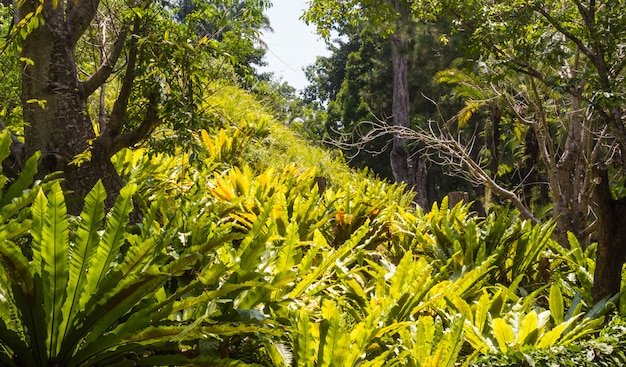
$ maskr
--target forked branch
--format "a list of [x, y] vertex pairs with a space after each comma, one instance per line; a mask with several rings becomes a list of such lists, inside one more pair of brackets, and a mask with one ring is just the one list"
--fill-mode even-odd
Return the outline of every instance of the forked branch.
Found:
[[472, 133], [472, 137], [465, 141], [460, 134], [455, 134], [445, 127], [438, 127], [431, 123], [427, 129], [421, 128], [413, 129], [401, 126], [390, 125], [383, 121], [365, 121], [358, 124], [351, 134], [344, 133], [339, 140], [335, 140], [330, 143], [341, 149], [348, 150], [364, 151], [367, 144], [374, 140], [385, 139], [389, 142], [391, 136], [409, 141], [418, 142], [422, 147], [414, 154], [419, 154], [447, 170], [449, 175], [462, 177], [473, 184], [485, 185], [499, 196], [511, 202], [523, 217], [538, 225], [539, 221], [529, 210], [518, 195], [498, 184], [491, 176], [485, 167], [474, 159], [472, 153], [476, 135]]

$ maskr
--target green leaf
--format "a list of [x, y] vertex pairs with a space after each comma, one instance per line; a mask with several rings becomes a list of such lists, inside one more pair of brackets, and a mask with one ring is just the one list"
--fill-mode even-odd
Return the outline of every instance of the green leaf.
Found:
[[517, 339], [518, 345], [534, 345], [535, 341], [536, 341], [540, 331], [539, 328], [539, 319], [537, 314], [535, 310], [531, 310], [530, 312], [523, 317], [519, 327], [517, 334]]
[[123, 262], [115, 269], [120, 278], [133, 273], [140, 273], [144, 267], [148, 266], [155, 257], [157, 245], [155, 238], [150, 238], [143, 240], [139, 238], [134, 238], [128, 242], [131, 242], [130, 247]]
[[320, 324], [320, 344], [318, 354], [318, 362], [317, 366], [323, 367], [336, 366], [342, 366], [348, 352], [350, 340], [346, 335], [341, 326], [340, 313], [333, 300], [325, 299], [322, 304], [322, 320]]
[[[7, 328], [7, 324], [0, 317], [0, 343], [4, 350], [10, 350], [13, 354], [18, 356], [28, 365], [32, 366], [36, 365], [35, 357], [33, 356], [33, 352], [30, 345], [24, 339], [20, 334]], [[9, 361], [2, 361], [7, 365], [18, 366], [15, 361], [11, 361], [11, 364], [7, 363]]]
[[190, 358], [182, 355], [169, 354], [171, 355], [155, 355], [140, 359], [134, 362], [133, 366], [173, 366], [178, 365], [196, 367], [256, 367], [259, 365], [253, 365], [237, 360], [207, 356], [199, 356], [194, 358]]
[[474, 316], [474, 325], [478, 331], [482, 333], [484, 329], [489, 313], [490, 307], [492, 302], [488, 294], [484, 293], [479, 299], [475, 309]]
[[[273, 210], [274, 201], [273, 197], [267, 199], [260, 211], [259, 215], [254, 217], [252, 225], [247, 234], [241, 242], [236, 252], [240, 258], [240, 265], [242, 270], [247, 271], [251, 271], [257, 267], [262, 253], [265, 249], [265, 245], [274, 233], [268, 229], [268, 221]], [[240, 187], [246, 187], [247, 182], [243, 180], [238, 180]], [[246, 188], [242, 188], [239, 190], [246, 190]]]
[[0, 208], [5, 206], [15, 199], [21, 196], [23, 192], [33, 185], [34, 179], [37, 172], [37, 167], [41, 153], [37, 152], [26, 161], [23, 168], [15, 182], [11, 185], [3, 196], [0, 202]]
[[562, 294], [560, 288], [557, 284], [552, 284], [550, 290], [549, 299], [549, 303], [550, 311], [556, 325], [561, 324], [564, 319], [564, 303]]
[[570, 303], [567, 314], [564, 316], [564, 320], [568, 320], [573, 317], [574, 317], [580, 313], [583, 306], [581, 291], [579, 289], [574, 295]]
[[[101, 295], [96, 295], [98, 304], [92, 305], [88, 304], [85, 313], [83, 325], [74, 334], [79, 337], [85, 336], [84, 345], [72, 360], [83, 361], [89, 360], [92, 356], [88, 355], [84, 350], [86, 345], [93, 343], [98, 343], [98, 339], [110, 328], [119, 321], [121, 317], [138, 304], [140, 300], [156, 291], [159, 285], [163, 284], [168, 277], [160, 273], [155, 273], [154, 270], [149, 271], [124, 278], [115, 288], [111, 289], [107, 292], [99, 292]], [[104, 346], [100, 350], [105, 349]]]
[[299, 239], [299, 235], [298, 231], [299, 227], [297, 222], [290, 222], [286, 229], [286, 233], [283, 244], [280, 249], [278, 254], [278, 258], [276, 264], [277, 273], [283, 272], [292, 268], [295, 264], [296, 256], [300, 255], [299, 254], [298, 247]]
[[44, 224], [46, 220], [46, 213], [48, 204], [48, 200], [43, 191], [44, 190], [39, 189], [31, 207], [32, 219], [32, 227], [31, 231], [32, 241], [31, 245], [33, 254], [33, 263], [37, 272], [42, 273], [44, 264], [42, 244], [42, 237]]
[[438, 346], [439, 352], [439, 362], [436, 366], [451, 367], [456, 365], [457, 358], [463, 344], [463, 331], [464, 317], [456, 317], [452, 325], [452, 329], [448, 331]]
[[537, 348], [544, 348], [549, 347], [555, 345], [565, 330], [571, 323], [578, 318], [572, 318], [564, 323], [558, 325], [543, 335], [542, 335], [537, 344], [536, 343]]
[[[41, 227], [41, 237], [38, 246], [33, 245], [33, 258], [42, 261], [42, 278], [44, 293], [44, 308], [47, 315], [47, 323], [49, 332], [48, 349], [48, 356], [56, 356], [59, 346], [59, 338], [64, 336], [59, 334], [59, 328], [63, 322], [62, 306], [66, 296], [66, 288], [68, 280], [69, 258], [69, 240], [67, 216], [64, 197], [60, 184], [56, 183], [51, 190], [43, 217], [44, 221]], [[41, 220], [42, 213], [38, 213], [37, 221]]]
[[48, 181], [40, 184], [36, 184], [33, 188], [23, 191], [20, 196], [16, 197], [8, 204], [0, 208], [0, 216], [6, 218], [18, 216], [14, 220], [23, 221], [28, 214], [28, 211], [21, 210], [32, 204], [35, 200], [40, 191], [46, 192], [55, 184], [61, 180], [57, 179], [50, 180], [51, 176], [47, 176]]
[[80, 223], [76, 231], [75, 239], [71, 251], [71, 256], [69, 264], [69, 278], [67, 288], [67, 298], [63, 309], [63, 313], [68, 319], [65, 330], [62, 330], [62, 334], [65, 338], [67, 327], [74, 319], [76, 315], [80, 310], [84, 309], [85, 305], [79, 303], [82, 293], [88, 291], [93, 291], [85, 287], [86, 279], [86, 275], [89, 264], [97, 249], [100, 237], [98, 232], [102, 226], [102, 221], [104, 217], [104, 201], [106, 197], [106, 192], [102, 183], [99, 180], [86, 197], [84, 207], [80, 216]]
[[110, 358], [120, 359], [123, 355], [136, 355], [143, 350], [149, 352], [158, 348], [164, 344], [171, 341], [185, 329], [186, 325], [173, 325], [169, 326], [150, 326], [144, 329], [138, 330], [129, 338], [124, 338], [115, 333], [109, 333], [99, 338], [97, 342], [87, 344], [82, 348], [77, 358], [88, 358], [83, 361], [82, 365], [98, 365]]
[[29, 346], [34, 357], [38, 361], [38, 365], [46, 365], [48, 358], [47, 350], [48, 330], [46, 320], [47, 316], [44, 311], [43, 304], [43, 289], [40, 275], [29, 263], [22, 253], [21, 249], [13, 243], [9, 241], [2, 241], [2, 246], [0, 246], [0, 257], [3, 261], [3, 269], [6, 273], [15, 304], [15, 308], [19, 311], [19, 317], [17, 318], [20, 322], [22, 330], [29, 338]]
[[126, 185], [121, 191], [111, 211], [108, 216], [104, 233], [95, 253], [92, 257], [86, 279], [85, 287], [80, 300], [80, 305], [85, 305], [88, 299], [98, 292], [102, 290], [100, 286], [119, 251], [124, 239], [125, 230], [125, 226], [128, 222], [128, 216], [133, 208], [132, 196], [136, 189], [136, 185]]
[[508, 349], [508, 345], [515, 340], [514, 332], [511, 326], [507, 324], [505, 320], [501, 318], [495, 318], [492, 322], [492, 326], [493, 334], [497, 341], [501, 351], [505, 353]]
[[430, 357], [433, 351], [433, 339], [435, 331], [434, 323], [434, 319], [430, 316], [424, 316], [419, 318], [417, 325], [417, 331], [415, 335], [414, 343], [416, 343], [416, 349], [415, 347], [417, 361], [421, 364], [429, 357]]
[[[358, 246], [361, 241], [367, 234], [370, 227], [366, 224], [357, 229], [345, 243], [338, 250], [331, 251], [324, 256], [322, 263], [312, 269], [301, 265], [301, 270], [304, 274], [300, 274], [303, 278], [294, 288], [288, 297], [296, 298], [306, 291], [308, 287], [317, 281], [336, 264], [338, 260], [343, 258], [349, 254]], [[329, 246], [321, 232], [315, 230], [314, 235], [314, 242], [316, 247], [325, 248]], [[314, 256], [315, 249], [309, 250], [310, 256]], [[307, 264], [309, 259], [305, 257], [302, 263]]]
[[296, 311], [296, 318], [297, 322], [292, 335], [295, 335], [293, 342], [294, 346], [293, 351], [295, 359], [298, 363], [299, 367], [315, 367], [315, 357], [316, 345], [311, 322], [308, 314], [306, 310], [302, 308]]
[[192, 282], [186, 287], [179, 287], [177, 291], [164, 300], [160, 301], [136, 311], [123, 323], [114, 329], [113, 332], [124, 337], [131, 335], [138, 329], [144, 328], [150, 324], [151, 320], [162, 320], [166, 319], [170, 316], [185, 310], [189, 310], [199, 305], [205, 305], [209, 302], [214, 302], [227, 295], [237, 291], [252, 288], [260, 288], [268, 285], [267, 283], [257, 282], [247, 282], [234, 284], [228, 283], [222, 285], [216, 289], [211, 291], [206, 291], [197, 296], [190, 296], [189, 293], [195, 288], [197, 288], [197, 283]]
[[390, 280], [390, 284], [389, 295], [394, 298], [398, 298], [405, 292], [407, 288], [412, 286], [416, 276], [417, 266], [415, 266], [413, 259], [413, 252], [406, 252], [393, 273]]
[[24, 365], [35, 366], [37, 363], [31, 347], [20, 334], [12, 330], [9, 330], [4, 320], [0, 319], [0, 345], [2, 345], [2, 349], [0, 350], [0, 354], [5, 351], [9, 353], [5, 359], [0, 358], [3, 366], [18, 366], [21, 364], [16, 364], [15, 357]]
[[[10, 154], [10, 146], [12, 142], [11, 134], [10, 134], [9, 130], [2, 130], [4, 131], [0, 131], [0, 162], [3, 162]], [[2, 172], [3, 168], [0, 164], [0, 172]]]

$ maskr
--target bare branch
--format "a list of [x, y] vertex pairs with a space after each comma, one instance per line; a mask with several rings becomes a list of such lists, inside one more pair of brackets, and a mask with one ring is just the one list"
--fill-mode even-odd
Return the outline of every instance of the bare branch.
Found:
[[153, 93], [149, 96], [149, 101], [143, 121], [137, 128], [133, 130], [114, 137], [109, 153], [110, 157], [123, 148], [133, 146], [141, 141], [151, 134], [154, 129], [162, 123], [162, 121], [158, 115], [158, 98], [157, 94]]
[[114, 69], [114, 67], [122, 52], [128, 33], [126, 30], [120, 33], [109, 54], [107, 55], [103, 51], [103, 59], [101, 64], [95, 72], [86, 80], [82, 84], [82, 89], [85, 95], [88, 96], [95, 92], [101, 85], [105, 83], [107, 79], [111, 74]]
[[424, 147], [418, 151], [431, 161], [449, 170], [448, 174], [460, 176], [474, 184], [481, 184], [487, 186], [497, 195], [510, 201], [519, 210], [523, 217], [530, 220], [534, 223], [539, 223], [539, 221], [524, 204], [519, 196], [498, 184], [480, 163], [476, 162], [471, 153], [475, 142], [475, 134], [467, 141], [463, 142], [459, 133], [455, 136], [449, 129], [435, 127], [431, 123], [427, 129], [419, 128], [414, 130], [403, 126], [390, 125], [383, 121], [372, 122], [366, 121], [358, 124], [354, 131], [358, 139], [354, 140], [354, 134], [343, 134], [343, 139], [333, 144], [343, 149], [362, 149], [364, 145], [373, 140], [393, 136], [410, 141], [417, 141], [423, 143]]
[[[138, 55], [137, 38], [133, 36], [130, 41], [128, 58], [125, 73], [117, 99], [114, 103], [113, 108], [105, 129], [102, 129], [102, 134], [107, 135], [111, 138], [115, 138], [121, 132], [126, 115], [129, 100], [135, 78], [135, 69], [137, 62]], [[134, 21], [133, 30], [136, 31], [140, 26], [140, 19], [137, 15]]]

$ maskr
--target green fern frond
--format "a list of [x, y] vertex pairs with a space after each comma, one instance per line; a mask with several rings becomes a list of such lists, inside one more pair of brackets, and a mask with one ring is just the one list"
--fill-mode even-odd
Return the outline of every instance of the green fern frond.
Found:
[[294, 222], [291, 222], [287, 225], [285, 237], [278, 253], [278, 256], [276, 264], [276, 268], [278, 272], [284, 272], [293, 268], [296, 263], [302, 255], [299, 249], [300, 240], [298, 223]]
[[322, 304], [322, 319], [320, 323], [320, 342], [317, 361], [317, 366], [330, 366], [351, 365], [348, 361], [348, 357], [351, 346], [350, 343], [350, 338], [345, 335], [345, 331], [340, 318], [340, 313], [334, 301], [329, 299], [325, 299]]
[[0, 207], [3, 207], [7, 205], [15, 199], [21, 196], [23, 192], [30, 188], [34, 182], [34, 178], [37, 172], [37, 167], [41, 153], [37, 152], [26, 161], [22, 170], [15, 181], [7, 190], [3, 195], [0, 203]]
[[38, 366], [48, 361], [47, 352], [48, 331], [46, 321], [48, 315], [44, 313], [43, 302], [43, 290], [41, 278], [23, 255], [21, 249], [13, 243], [5, 240], [0, 247], [0, 256], [4, 263], [2, 268], [5, 272], [9, 282], [4, 289], [11, 291], [11, 295], [18, 318], [21, 322], [17, 323], [19, 335], [28, 335], [29, 345], [34, 351], [30, 354], [36, 359]]
[[456, 69], [445, 69], [447, 70], [442, 70], [435, 73], [434, 78], [436, 82], [440, 83], [455, 84], [460, 83], [466, 80], [466, 74]]
[[13, 330], [9, 330], [4, 320], [0, 319], [0, 335], [2, 335], [2, 346], [0, 349], [0, 363], [4, 366], [12, 366], [16, 367], [20, 366], [15, 360], [14, 355], [18, 355], [25, 365], [37, 365], [33, 352], [30, 348], [30, 346], [19, 333]]
[[77, 313], [85, 307], [85, 304], [80, 304], [81, 294], [85, 291], [86, 274], [91, 260], [96, 252], [100, 238], [99, 231], [101, 229], [104, 216], [104, 201], [106, 197], [106, 192], [102, 183], [99, 180], [86, 197], [84, 207], [80, 216], [80, 221], [70, 250], [69, 273], [69, 277], [67, 287], [67, 298], [62, 311], [67, 319], [66, 328], [58, 332], [64, 339], [67, 335], [67, 330], [70, 325], [75, 319]]
[[464, 321], [463, 317], [457, 317], [452, 321], [452, 326], [441, 341], [438, 348], [441, 352], [437, 366], [442, 367], [450, 367], [455, 366], [460, 351], [463, 345], [463, 327]]
[[[6, 130], [0, 131], [0, 162], [2, 162], [7, 158], [8, 158], [11, 153], [10, 151], [10, 147], [12, 142], [11, 134], [10, 134], [9, 130], [5, 129]], [[0, 164], [0, 171], [1, 173], [3, 168]]]
[[264, 367], [257, 364], [249, 364], [238, 360], [206, 356], [201, 356], [192, 358], [182, 355], [169, 354], [171, 355], [156, 355], [147, 357], [134, 362], [133, 366], [176, 366], [207, 367]]
[[150, 295], [159, 288], [169, 276], [160, 272], [157, 269], [153, 268], [139, 274], [133, 274], [124, 278], [115, 287], [111, 288], [107, 291], [99, 291], [94, 298], [86, 306], [87, 316], [83, 327], [80, 334], [86, 334], [85, 343], [97, 342], [97, 339], [111, 327], [117, 323], [119, 319], [135, 306], [144, 298]]
[[[66, 290], [69, 274], [69, 234], [67, 216], [64, 197], [60, 184], [56, 183], [52, 188], [48, 196], [48, 204], [46, 209], [45, 220], [42, 230], [40, 250], [43, 263], [42, 276], [43, 286], [46, 291], [44, 299], [44, 308], [49, 315], [48, 323], [50, 332], [49, 351], [49, 356], [56, 356], [60, 343], [59, 337], [63, 337], [64, 332], [59, 335], [60, 328], [64, 330], [63, 321], [67, 322], [67, 315], [63, 315], [62, 310], [66, 295]], [[33, 255], [36, 249], [33, 248]]]
[[312, 324], [308, 314], [304, 309], [300, 309], [295, 312], [295, 323], [293, 332], [291, 334], [294, 356], [298, 366], [305, 367], [315, 367], [315, 357], [317, 353], [317, 344], [314, 336], [314, 332]]
[[109, 272], [109, 268], [117, 255], [124, 240], [125, 230], [125, 226], [128, 222], [128, 216], [133, 208], [132, 195], [136, 190], [137, 185], [128, 185], [121, 190], [112, 210], [107, 217], [105, 231], [95, 253], [91, 258], [84, 289], [80, 300], [80, 304], [86, 304], [88, 299], [102, 289], [101, 284]]

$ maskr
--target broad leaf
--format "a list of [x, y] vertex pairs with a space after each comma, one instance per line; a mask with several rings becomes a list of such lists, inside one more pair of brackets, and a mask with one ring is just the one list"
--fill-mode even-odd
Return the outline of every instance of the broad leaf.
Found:
[[37, 172], [37, 166], [39, 162], [40, 154], [38, 151], [28, 159], [24, 164], [24, 166], [17, 179], [8, 189], [0, 202], [0, 207], [4, 207], [12, 201], [20, 197], [24, 191], [30, 188], [33, 184], [35, 176]]
[[122, 189], [111, 211], [108, 216], [104, 234], [97, 248], [96, 253], [92, 255], [83, 292], [80, 301], [80, 305], [86, 305], [88, 299], [97, 293], [102, 293], [102, 288], [100, 285], [109, 271], [109, 269], [118, 253], [124, 239], [125, 227], [128, 221], [128, 215], [133, 208], [132, 195], [136, 189], [136, 185], [129, 185]]
[[297, 313], [295, 329], [292, 335], [294, 348], [293, 351], [295, 359], [299, 367], [315, 367], [315, 362], [316, 344], [310, 319], [308, 314], [303, 308], [295, 312]]
[[[71, 256], [69, 264], [69, 278], [67, 288], [67, 298], [63, 308], [63, 313], [68, 319], [66, 326], [75, 319], [75, 315], [86, 306], [79, 303], [82, 293], [89, 290], [85, 288], [87, 270], [91, 259], [96, 252], [100, 238], [98, 231], [101, 229], [104, 216], [104, 201], [106, 197], [106, 192], [102, 184], [99, 180], [94, 187], [86, 197], [84, 207], [80, 216], [80, 223], [77, 229], [73, 245], [71, 249]], [[66, 337], [67, 328], [64, 330], [60, 330], [61, 336]]]
[[67, 315], [63, 315], [62, 309], [65, 299], [69, 273], [69, 239], [67, 215], [63, 193], [60, 184], [56, 183], [53, 187], [49, 195], [44, 225], [42, 229], [42, 241], [41, 248], [44, 265], [42, 274], [43, 284], [45, 292], [44, 307], [49, 316], [48, 322], [49, 338], [49, 356], [57, 356], [64, 333], [59, 333], [66, 328], [61, 325], [67, 321]]
[[509, 344], [513, 342], [515, 338], [514, 332], [511, 326], [507, 324], [505, 320], [501, 318], [494, 318], [492, 324], [493, 334], [498, 342], [501, 351], [506, 352], [508, 349]]
[[549, 303], [550, 311], [556, 325], [561, 324], [564, 319], [564, 303], [562, 294], [560, 288], [557, 284], [552, 284], [550, 290], [549, 299]]

